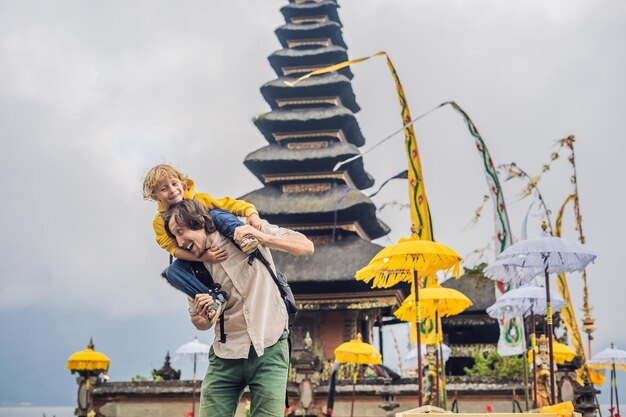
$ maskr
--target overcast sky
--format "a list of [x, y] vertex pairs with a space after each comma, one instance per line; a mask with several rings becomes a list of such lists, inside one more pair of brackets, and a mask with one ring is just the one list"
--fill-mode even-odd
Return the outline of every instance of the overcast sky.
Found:
[[[156, 206], [141, 199], [141, 181], [152, 165], [166, 161], [187, 172], [200, 189], [216, 196], [244, 194], [262, 186], [241, 163], [247, 154], [267, 144], [250, 120], [269, 109], [257, 89], [275, 76], [265, 58], [280, 47], [272, 31], [284, 22], [278, 10], [286, 1], [54, 1], [19, 1], [0, 1], [0, 185], [4, 199], [0, 225], [6, 236], [0, 244], [0, 404], [18, 402], [73, 404], [74, 380], [63, 368], [66, 358], [93, 337], [97, 348], [112, 357], [111, 376], [119, 381], [161, 366], [164, 353], [193, 338], [194, 330], [187, 317], [184, 298], [164, 284], [159, 275], [168, 257], [154, 242], [151, 222]], [[621, 165], [626, 151], [623, 129], [626, 63], [626, 3], [619, 0], [527, 0], [493, 1], [343, 0], [339, 11], [351, 59], [387, 50], [401, 78], [414, 117], [447, 100], [454, 100], [470, 113], [497, 164], [514, 161], [534, 176], [540, 173], [559, 139], [575, 133], [579, 188], [584, 231], [589, 246], [599, 257], [588, 270], [590, 301], [598, 321], [594, 351], [605, 348], [612, 339], [626, 348], [626, 337], [615, 319], [625, 317], [622, 239], [626, 228], [623, 219], [625, 179]], [[436, 238], [465, 256], [487, 244], [493, 233], [493, 212], [489, 202], [477, 226], [467, 227], [487, 188], [479, 155], [459, 115], [444, 107], [415, 125]], [[357, 116], [367, 141], [363, 151], [402, 125], [393, 83], [383, 59], [377, 58], [353, 67], [353, 87], [362, 110]], [[401, 134], [365, 157], [365, 167], [380, 183], [406, 167]], [[562, 157], [538, 185], [554, 213], [572, 190], [570, 164]], [[517, 201], [524, 184], [514, 179], [504, 185], [514, 235], [520, 236], [523, 217], [532, 199]], [[386, 244], [408, 234], [409, 211], [387, 207], [378, 214], [394, 231], [378, 243]], [[379, 207], [388, 202], [408, 203], [406, 184], [397, 180], [373, 200]], [[580, 277], [572, 274], [569, 281], [577, 312], [582, 305]], [[577, 239], [571, 210], [564, 219], [564, 236]], [[534, 211], [529, 224], [529, 237], [537, 236], [541, 219]], [[47, 395], [36, 387], [61, 386]], [[471, 255], [466, 262], [471, 265], [482, 260]]]

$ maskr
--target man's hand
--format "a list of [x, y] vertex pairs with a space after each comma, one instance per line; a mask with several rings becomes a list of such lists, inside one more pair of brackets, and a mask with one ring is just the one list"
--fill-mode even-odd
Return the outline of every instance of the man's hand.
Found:
[[234, 237], [234, 241], [239, 242], [244, 236], [251, 235], [255, 236], [260, 243], [264, 243], [265, 239], [264, 239], [267, 235], [251, 225], [243, 225], [235, 228]]
[[196, 312], [200, 315], [206, 317], [211, 321], [216, 313], [216, 310], [211, 308], [213, 301], [212, 297], [208, 294], [197, 294], [194, 301], [195, 307]]
[[262, 227], [261, 219], [257, 213], [254, 213], [248, 217], [248, 224], [256, 229], [260, 231]]
[[227, 252], [226, 252], [225, 248], [215, 248], [211, 247], [198, 259], [202, 262], [217, 263], [222, 262], [228, 258]]

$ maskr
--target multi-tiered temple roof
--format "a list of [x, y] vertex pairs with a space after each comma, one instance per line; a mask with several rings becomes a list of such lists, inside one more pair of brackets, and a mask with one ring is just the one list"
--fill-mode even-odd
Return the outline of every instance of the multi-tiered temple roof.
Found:
[[[254, 122], [269, 144], [249, 154], [243, 163], [262, 182], [263, 187], [242, 197], [256, 206], [262, 217], [273, 223], [302, 232], [317, 243], [315, 254], [305, 257], [296, 257], [276, 251], [274, 257], [278, 266], [286, 272], [300, 306], [308, 313], [317, 315], [315, 319], [302, 315], [294, 335], [296, 349], [305, 331], [324, 340], [323, 331], [329, 332], [327, 344], [321, 341], [326, 360], [332, 358], [332, 351], [340, 342], [353, 338], [358, 330], [368, 339], [375, 322], [379, 325], [383, 316], [390, 316], [404, 296], [401, 289], [373, 291], [366, 285], [353, 279], [355, 272], [367, 264], [382, 247], [370, 241], [389, 234], [389, 227], [376, 217], [376, 206], [362, 191], [374, 185], [374, 179], [365, 171], [361, 158], [333, 170], [338, 163], [359, 155], [365, 140], [355, 115], [360, 109], [351, 85], [352, 73], [349, 67], [330, 73], [311, 77], [293, 85], [294, 80], [312, 71], [345, 61], [349, 58], [335, 1], [302, 2], [297, 0], [281, 8], [286, 23], [275, 30], [282, 49], [270, 54], [268, 59], [277, 77], [261, 86], [261, 93], [271, 109], [255, 118]], [[332, 319], [339, 327], [333, 330], [318, 327], [329, 310], [340, 314]]]

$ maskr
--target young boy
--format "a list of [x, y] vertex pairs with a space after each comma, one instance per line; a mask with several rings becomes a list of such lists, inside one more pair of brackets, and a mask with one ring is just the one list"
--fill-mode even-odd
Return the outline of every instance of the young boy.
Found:
[[224, 249], [211, 249], [205, 252], [200, 258], [192, 253], [193, 248], [182, 248], [171, 238], [166, 233], [162, 216], [169, 206], [184, 199], [195, 199], [209, 209], [219, 231], [233, 241], [244, 253], [249, 254], [256, 250], [258, 243], [257, 239], [252, 235], [247, 235], [238, 242], [233, 239], [234, 229], [244, 224], [235, 216], [248, 217], [248, 224], [260, 230], [261, 226], [261, 220], [254, 206], [246, 202], [228, 197], [216, 199], [205, 193], [195, 193], [194, 182], [185, 175], [168, 164], [160, 164], [150, 169], [146, 176], [143, 185], [143, 199], [157, 201], [158, 211], [154, 218], [153, 223], [157, 243], [177, 259], [164, 271], [163, 275], [171, 285], [193, 298], [196, 294], [207, 293], [208, 289], [207, 285], [196, 277], [198, 268], [205, 269], [201, 262], [217, 263], [225, 260], [227, 256]]

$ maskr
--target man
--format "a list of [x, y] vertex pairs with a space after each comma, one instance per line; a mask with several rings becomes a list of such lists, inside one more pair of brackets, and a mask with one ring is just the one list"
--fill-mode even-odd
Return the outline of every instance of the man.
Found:
[[[217, 231], [206, 208], [194, 200], [184, 200], [171, 206], [163, 216], [167, 234], [175, 239], [180, 247], [190, 251], [199, 258], [208, 250], [224, 249], [228, 257], [220, 263], [204, 263], [214, 279], [230, 297], [224, 312], [223, 329], [216, 325], [216, 335], [222, 332], [228, 336], [223, 344], [216, 339], [209, 353], [209, 366], [201, 388], [200, 417], [222, 417], [233, 416], [245, 387], [249, 386], [251, 394], [251, 417], [272, 416], [283, 417], [289, 356], [287, 341], [288, 316], [284, 302], [276, 285], [266, 267], [257, 259], [250, 263], [248, 257], [227, 238]], [[275, 272], [275, 267], [269, 248], [286, 251], [294, 255], [308, 255], [314, 252], [314, 244], [302, 234], [272, 225], [264, 221], [261, 232], [248, 224], [235, 229], [235, 240], [249, 234], [255, 235], [259, 243], [259, 250]], [[201, 331], [210, 328], [215, 311], [210, 308], [214, 300], [207, 294], [199, 294], [190, 304], [191, 321]]]

